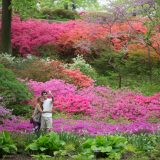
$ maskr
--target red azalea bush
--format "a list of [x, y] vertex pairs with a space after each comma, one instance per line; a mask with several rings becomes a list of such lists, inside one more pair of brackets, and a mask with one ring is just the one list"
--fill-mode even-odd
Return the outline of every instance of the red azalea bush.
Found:
[[76, 70], [64, 69], [64, 71], [63, 72], [71, 78], [74, 85], [80, 87], [88, 87], [92, 85], [93, 85], [94, 80], [93, 80], [87, 76], [85, 75], [81, 72], [79, 71], [81, 70]]
[[80, 88], [83, 87], [88, 87], [92, 85], [93, 85], [94, 81], [86, 75], [83, 74], [80, 70], [76, 70], [66, 69], [64, 66], [64, 64], [58, 61], [48, 61], [50, 62], [39, 60], [40, 59], [36, 59], [34, 60], [27, 60], [23, 63], [19, 65], [21, 65], [21, 67], [14, 66], [14, 68], [12, 65], [12, 68], [17, 75], [19, 77], [25, 79], [31, 79], [36, 81], [43, 82], [47, 81], [51, 79], [61, 79], [65, 81], [65, 82], [72, 83], [76, 86]]

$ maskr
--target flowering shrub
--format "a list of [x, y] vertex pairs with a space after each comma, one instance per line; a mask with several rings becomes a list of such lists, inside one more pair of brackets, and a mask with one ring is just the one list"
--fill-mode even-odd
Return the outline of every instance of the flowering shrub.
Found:
[[93, 80], [78, 70], [65, 69], [64, 64], [58, 61], [41, 59], [35, 58], [32, 59], [25, 59], [25, 61], [23, 62], [16, 62], [10, 64], [12, 64], [11, 66], [13, 70], [17, 75], [19, 77], [25, 79], [31, 79], [37, 81], [44, 82], [51, 79], [61, 79], [69, 83], [73, 83], [75, 85], [79, 87], [87, 87], [93, 85]]
[[160, 111], [159, 94], [150, 97], [146, 97], [127, 90], [123, 90], [114, 91], [109, 88], [103, 87], [90, 87], [79, 90], [73, 85], [68, 84], [63, 81], [57, 80], [51, 80], [44, 83], [40, 82], [31, 81], [28, 83], [29, 87], [34, 93], [35, 96], [39, 96], [42, 90], [51, 90], [55, 96], [55, 100], [54, 105], [56, 109], [74, 114], [81, 113], [85, 113], [85, 115], [89, 115], [93, 118], [102, 120], [103, 119], [107, 119], [111, 118], [116, 119], [122, 118], [131, 121], [143, 121], [148, 120], [153, 117], [159, 119]]
[[64, 81], [60, 80], [51, 80], [44, 83], [40, 82], [30, 81], [28, 85], [34, 93], [35, 96], [39, 96], [42, 90], [46, 90], [46, 91], [50, 90], [52, 91], [55, 98], [54, 99], [54, 108], [61, 111], [65, 111], [71, 113], [84, 113], [89, 114], [90, 110], [90, 106], [88, 100], [83, 96], [77, 94], [76, 91], [77, 88], [74, 85], [70, 84], [66, 84]]
[[[118, 133], [129, 133], [152, 132], [150, 133], [159, 131], [160, 123], [154, 124], [156, 123], [140, 122], [136, 122], [128, 124], [109, 124], [102, 122], [91, 121], [83, 120], [75, 120], [69, 119], [71, 120], [63, 119], [54, 119], [53, 122], [53, 130], [57, 132], [63, 132], [61, 131], [77, 133], [82, 135], [86, 134], [93, 135], [102, 135]], [[5, 131], [16, 132], [25, 132], [30, 133], [32, 130], [32, 126], [29, 122], [29, 121], [14, 117], [12, 120], [6, 120], [5, 119], [4, 124], [0, 124], [0, 131], [7, 130]]]
[[[38, 50], [39, 47], [50, 45], [55, 47], [59, 52], [59, 56], [75, 56], [75, 54], [79, 54], [86, 55], [95, 53], [93, 49], [93, 45], [96, 40], [101, 40], [105, 43], [107, 43], [105, 39], [109, 39], [113, 48], [118, 51], [122, 49], [126, 46], [136, 42], [138, 47], [140, 43], [144, 48], [146, 44], [143, 44], [142, 35], [146, 34], [147, 30], [148, 29], [144, 26], [144, 22], [146, 22], [146, 19], [132, 19], [125, 22], [117, 22], [113, 24], [108, 23], [104, 24], [99, 23], [88, 23], [84, 21], [77, 20], [64, 23], [54, 23], [50, 24], [47, 22], [35, 20], [29, 19], [31, 20], [21, 21], [19, 17], [14, 17], [12, 23], [12, 45], [14, 49], [18, 50], [19, 53], [24, 56], [29, 55], [27, 54], [39, 55], [40, 53]], [[153, 47], [158, 51], [158, 46], [160, 43], [159, 34], [155, 28], [155, 31], [151, 37], [151, 42]], [[134, 52], [134, 49], [130, 49], [129, 52]], [[95, 54], [100, 54], [98, 52]]]
[[[101, 40], [105, 43], [107, 43], [105, 39], [109, 39], [113, 48], [118, 51], [122, 49], [128, 45], [129, 49], [129, 53], [134, 52], [134, 48], [130, 47], [133, 41], [135, 47], [135, 41], [136, 43], [136, 48], [139, 49], [139, 45], [145, 48], [144, 40], [143, 38], [147, 31], [147, 28], [143, 25], [147, 20], [146, 18], [132, 19], [127, 21], [121, 22], [117, 22], [112, 24], [108, 23], [102, 24], [99, 22], [93, 23], [89, 23], [79, 20], [71, 21], [64, 23], [54, 23], [50, 24], [47, 22], [35, 20], [29, 19], [31, 20], [21, 21], [19, 17], [14, 17], [12, 23], [12, 44], [13, 48], [17, 50], [21, 55], [25, 56], [29, 54], [37, 55], [41, 54], [39, 53], [38, 48], [43, 46], [52, 45], [59, 51], [59, 56], [75, 56], [75, 54], [81, 54], [86, 55], [95, 53], [99, 55], [99, 52], [94, 51], [92, 47], [96, 40]], [[158, 47], [160, 43], [160, 36], [157, 30], [156, 26], [150, 40], [151, 44], [155, 49], [158, 54]], [[155, 53], [154, 49], [151, 51]]]
[[0, 126], [0, 131], [7, 130], [5, 131], [14, 132], [31, 132], [33, 127], [32, 124], [30, 124], [28, 120], [24, 120], [20, 118], [16, 117], [12, 117], [11, 119], [4, 119], [3, 122]]
[[93, 81], [94, 82], [92, 79], [85, 75], [80, 72], [80, 70], [72, 70], [66, 69], [65, 68], [64, 73], [69, 76], [72, 80], [73, 84], [80, 87], [87, 87], [93, 85]]

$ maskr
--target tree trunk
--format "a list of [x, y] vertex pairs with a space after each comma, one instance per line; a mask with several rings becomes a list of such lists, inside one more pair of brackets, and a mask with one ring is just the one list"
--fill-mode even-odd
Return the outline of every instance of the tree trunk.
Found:
[[122, 77], [120, 73], [118, 76], [118, 87], [121, 88], [122, 86]]
[[150, 49], [148, 45], [148, 63], [149, 73], [149, 77], [151, 83], [152, 81], [152, 69], [151, 60]]
[[11, 0], [2, 0], [2, 33], [1, 37], [2, 35], [1, 40], [2, 42], [1, 43], [2, 47], [1, 45], [1, 49], [3, 53], [7, 53], [11, 54], [12, 53], [11, 42], [11, 22], [12, 12], [11, 8], [9, 8], [11, 5]]

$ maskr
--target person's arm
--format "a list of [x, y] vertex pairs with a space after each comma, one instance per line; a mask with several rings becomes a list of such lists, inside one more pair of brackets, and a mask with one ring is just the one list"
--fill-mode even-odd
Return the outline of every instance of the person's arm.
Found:
[[32, 116], [32, 119], [36, 114], [37, 107], [36, 109], [37, 105], [34, 109]]
[[54, 98], [52, 92], [50, 91], [48, 92], [52, 99], [52, 104], [54, 102]]
[[38, 111], [42, 113], [43, 112], [39, 104], [37, 106]]

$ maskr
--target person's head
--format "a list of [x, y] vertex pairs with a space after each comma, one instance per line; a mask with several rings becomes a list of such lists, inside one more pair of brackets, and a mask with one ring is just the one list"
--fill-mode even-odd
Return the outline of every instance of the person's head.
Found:
[[41, 97], [38, 97], [37, 100], [38, 103], [42, 103], [43, 101]]
[[41, 94], [41, 96], [45, 99], [49, 98], [48, 97], [48, 93], [46, 91], [42, 91]]

